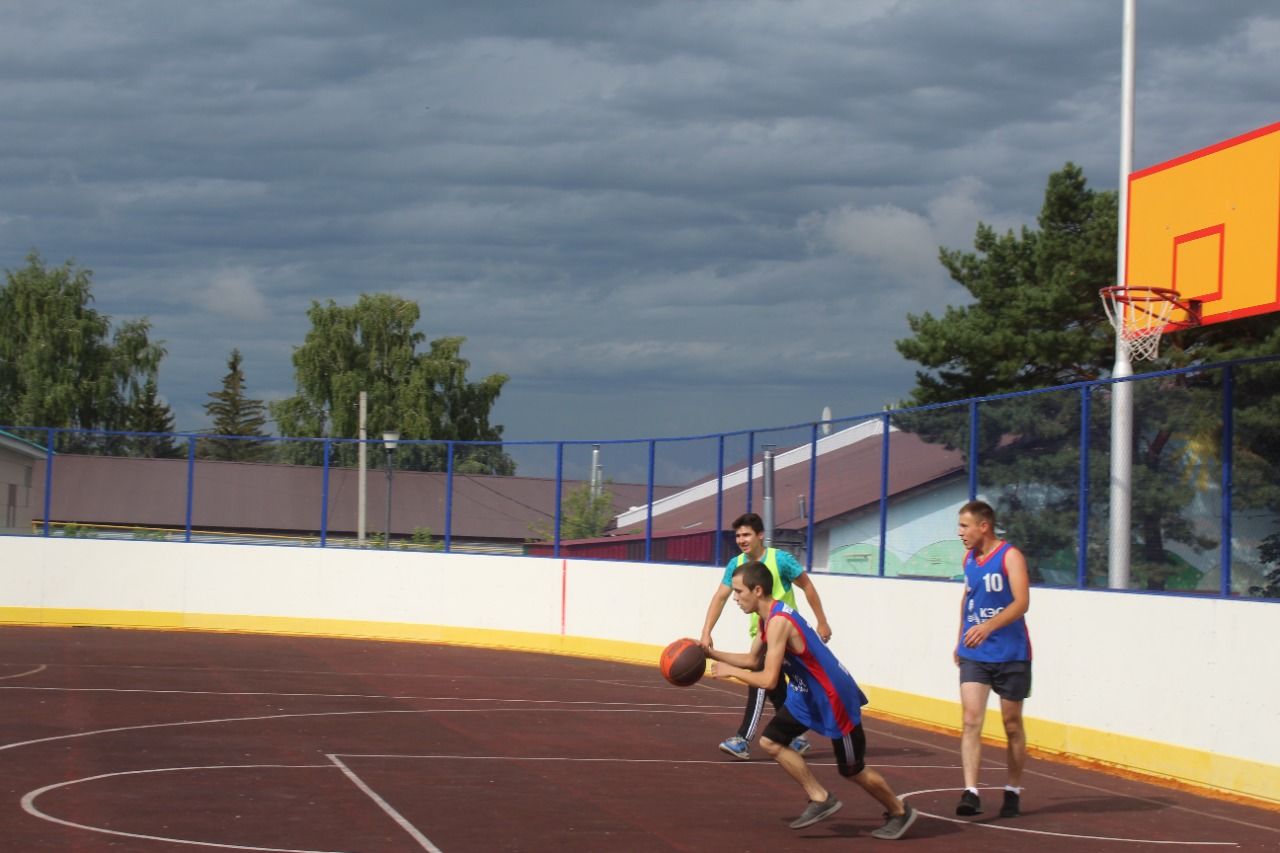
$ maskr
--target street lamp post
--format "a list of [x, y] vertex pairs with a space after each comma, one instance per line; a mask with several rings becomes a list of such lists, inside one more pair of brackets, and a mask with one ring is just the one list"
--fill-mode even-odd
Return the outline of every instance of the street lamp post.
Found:
[[386, 520], [384, 530], [384, 548], [390, 549], [391, 531], [392, 483], [393, 475], [392, 457], [397, 447], [400, 436], [399, 431], [384, 431], [383, 436], [386, 464], [386, 482], [387, 486], [386, 499]]

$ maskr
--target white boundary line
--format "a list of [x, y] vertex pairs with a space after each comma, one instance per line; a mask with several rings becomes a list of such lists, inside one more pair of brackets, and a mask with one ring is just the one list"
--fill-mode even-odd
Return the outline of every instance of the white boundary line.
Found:
[[73, 828], [114, 836], [148, 840], [162, 841], [179, 844], [246, 851], [264, 851], [268, 853], [342, 853], [342, 851], [328, 851], [255, 846], [193, 840], [174, 837], [134, 833], [65, 820], [41, 811], [35, 804], [36, 799], [46, 792], [83, 783], [116, 777], [142, 774], [184, 771], [218, 769], [284, 768], [331, 769], [329, 765], [211, 765], [207, 766], [173, 767], [114, 772], [55, 783], [29, 792], [21, 798], [21, 805], [24, 811], [43, 820]]
[[351, 781], [381, 809], [387, 814], [423, 848], [431, 853], [444, 853], [436, 846], [410, 822], [406, 819], [383, 798], [370, 787], [335, 754], [326, 754], [327, 758], [335, 764], [347, 778]]
[[46, 664], [42, 664], [32, 669], [22, 672], [4, 676], [0, 676], [0, 680], [14, 679], [30, 675], [36, 674], [47, 669], [48, 668]]
[[[1067, 833], [985, 822], [962, 820], [917, 810], [920, 815], [934, 819], [964, 826], [993, 830], [1063, 838], [1068, 838], [1099, 842], [1131, 843], [1173, 846], [1216, 846], [1239, 847], [1238, 842], [1202, 841], [1179, 841], [1113, 837]], [[948, 787], [943, 788], [918, 790], [901, 794], [901, 799], [922, 794], [956, 792], [961, 789]], [[981, 790], [996, 790], [989, 788], [985, 788]]]
[[[481, 713], [523, 711], [526, 707], [469, 707], [457, 708], [330, 711], [289, 713], [167, 722], [117, 727], [48, 737], [0, 745], [0, 751], [32, 745], [121, 732], [204, 725], [304, 718], [368, 715], [464, 713]], [[672, 706], [656, 703], [637, 705], [633, 703], [604, 703], [579, 701], [500, 699], [460, 699], [456, 697], [438, 697], [434, 701], [461, 702], [511, 703], [519, 706], [538, 705], [558, 705], [563, 707], [542, 707], [547, 711], [587, 713], [640, 713], [682, 715], [737, 714], [737, 709], [719, 709], [700, 706], [673, 706], [692, 708], [688, 710], [671, 710]], [[1009, 831], [1107, 841], [1169, 845], [1238, 846], [1235, 842], [1184, 842], [1113, 838], [1098, 836], [1074, 835], [999, 825], [977, 823], [972, 825]], [[537, 760], [588, 761], [621, 761], [621, 759], [556, 758], [535, 759]], [[1058, 781], [1106, 791], [1101, 788], [1060, 778], [1049, 774], [1037, 774]], [[900, 736], [887, 735], [908, 742], [916, 742], [934, 749], [947, 749], [930, 743]], [[969, 823], [928, 813], [928, 817], [964, 824]], [[956, 790], [951, 787], [913, 792], [917, 794]], [[672, 763], [670, 759], [638, 759], [632, 761]], [[52, 785], [27, 795], [32, 797], [59, 785]], [[1208, 817], [1231, 821], [1232, 819], [1204, 813]], [[722, 764], [721, 760], [689, 763]], [[1123, 794], [1116, 795], [1142, 801], [1151, 801]], [[505, 757], [505, 760], [535, 760], [527, 758]], [[491, 757], [468, 756], [461, 758], [482, 759]], [[460, 758], [456, 756], [435, 756], [439, 758]], [[1162, 802], [1163, 807], [1180, 808]], [[773, 766], [759, 761], [758, 766]], [[876, 765], [890, 768], [896, 765]], [[243, 848], [268, 850], [273, 848]]]

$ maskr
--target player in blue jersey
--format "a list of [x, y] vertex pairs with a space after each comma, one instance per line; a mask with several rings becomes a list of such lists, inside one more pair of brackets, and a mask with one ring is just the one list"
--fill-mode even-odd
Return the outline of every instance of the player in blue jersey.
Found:
[[[793, 586], [803, 591], [816, 621], [816, 631], [825, 643], [831, 634], [817, 589], [798, 561], [787, 552], [765, 546], [763, 521], [757, 513], [748, 512], [737, 518], [732, 525], [735, 532], [735, 541], [742, 552], [730, 560], [709, 604], [700, 637], [701, 644], [709, 649], [712, 645], [711, 633], [731, 594], [732, 574], [737, 567], [751, 561], [761, 561], [770, 571], [773, 578], [772, 596], [794, 607], [796, 603]], [[775, 706], [781, 703], [782, 693], [771, 696], [764, 690], [749, 686], [743, 719], [736, 733], [721, 743], [719, 749], [743, 761], [750, 759], [749, 744], [757, 728], [768, 697]], [[803, 755], [810, 748], [806, 739], [801, 735], [791, 746]], [[748, 636], [755, 637], [758, 629], [758, 618], [752, 615]]]
[[831, 738], [840, 774], [851, 779], [884, 807], [887, 821], [870, 835], [891, 841], [902, 837], [918, 816], [912, 805], [897, 797], [882, 776], [864, 763], [866, 743], [861, 723], [861, 706], [868, 702], [855, 681], [818, 634], [790, 605], [772, 598], [773, 577], [766, 564], [752, 560], [736, 568], [732, 576], [732, 595], [743, 612], [758, 614], [762, 628], [755, 636], [748, 653], [725, 653], [704, 645], [713, 662], [709, 673], [718, 678], [735, 678], [767, 692], [782, 684], [785, 673], [786, 696], [758, 743], [807, 792], [808, 806], [789, 826], [800, 830], [839, 811], [843, 804], [817, 780], [801, 754], [788, 745], [808, 729]]
[[1026, 754], [1026, 740], [1022, 715], [1023, 702], [1031, 693], [1031, 644], [1024, 616], [1029, 607], [1029, 574], [1024, 554], [995, 534], [995, 512], [988, 503], [973, 500], [960, 508], [957, 533], [967, 551], [964, 561], [965, 587], [961, 605], [959, 637], [953, 656], [959, 669], [963, 722], [961, 753], [965, 789], [956, 808], [956, 815], [971, 816], [982, 812], [977, 785], [981, 755], [981, 733], [990, 693], [993, 689], [999, 697], [1006, 740], [1007, 777], [1000, 817], [1014, 817], [1020, 813], [1021, 780]]

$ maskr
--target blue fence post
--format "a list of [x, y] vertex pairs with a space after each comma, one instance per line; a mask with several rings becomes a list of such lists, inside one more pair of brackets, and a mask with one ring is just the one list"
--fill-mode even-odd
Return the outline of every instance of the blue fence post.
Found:
[[1223, 423], [1221, 456], [1222, 460], [1221, 485], [1221, 531], [1220, 552], [1221, 556], [1220, 593], [1223, 597], [1231, 596], [1232, 542], [1233, 529], [1232, 514], [1234, 427], [1233, 405], [1234, 387], [1234, 373], [1231, 365], [1223, 368], [1223, 384], [1222, 417]]
[[563, 461], [564, 441], [557, 442], [556, 449], [555, 509], [554, 516], [553, 549], [553, 555], [557, 558], [561, 556], [560, 548], [561, 540], [562, 508], [563, 478]]
[[969, 405], [970, 411], [970, 420], [969, 429], [970, 433], [969, 454], [969, 479], [968, 488], [970, 501], [976, 500], [978, 485], [979, 419], [978, 406], [977, 400], [972, 400]]
[[715, 535], [713, 548], [714, 564], [718, 566], [722, 563], [723, 498], [724, 458], [724, 448], [725, 438], [724, 434], [719, 434], [718, 439], [717, 495], [716, 502], [716, 512]]
[[453, 486], [454, 476], [454, 442], [449, 440], [446, 444], [446, 480], [445, 513], [444, 548], [445, 553], [451, 553], [453, 496], [454, 492]]
[[889, 413], [885, 412], [881, 416], [883, 428], [882, 433], [881, 466], [879, 505], [879, 539], [880, 543], [878, 567], [878, 576], [885, 576], [887, 541], [888, 485], [890, 460], [889, 450], [891, 422]]
[[746, 503], [745, 512], [753, 512], [753, 479], [752, 474], [753, 470], [754, 448], [754, 431], [748, 433], [747, 455], [746, 482]]
[[56, 433], [55, 428], [47, 428], [46, 435], [47, 452], [46, 459], [43, 531], [43, 536], [47, 538], [51, 535], [50, 520], [52, 491], [53, 485], [53, 469], [55, 452], [54, 448]]
[[184, 541], [190, 543], [192, 534], [193, 505], [194, 495], [194, 468], [196, 445], [196, 437], [189, 434], [188, 439], [187, 470], [187, 487], [186, 502], [185, 535]]
[[1080, 450], [1078, 504], [1078, 550], [1077, 587], [1082, 589], [1087, 586], [1087, 561], [1089, 521], [1089, 458], [1090, 450], [1089, 429], [1091, 418], [1091, 403], [1090, 386], [1080, 388], [1081, 401], [1080, 406]]
[[819, 431], [819, 424], [815, 422], [811, 428], [811, 448], [808, 505], [806, 509], [807, 520], [806, 539], [806, 571], [812, 571], [813, 563], [814, 508], [816, 504], [816, 482], [817, 454]]
[[322, 504], [321, 509], [320, 532], [320, 547], [326, 547], [327, 541], [327, 529], [328, 505], [330, 486], [330, 463], [331, 439], [325, 438], [323, 442]]
[[656, 440], [650, 439], [648, 443], [648, 473], [647, 484], [646, 517], [645, 562], [650, 562], [652, 557], [652, 542], [653, 510], [655, 471]]

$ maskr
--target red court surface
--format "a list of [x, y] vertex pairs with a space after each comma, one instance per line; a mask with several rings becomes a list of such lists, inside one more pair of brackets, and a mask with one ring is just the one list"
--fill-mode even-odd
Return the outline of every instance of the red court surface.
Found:
[[906, 838], [897, 842], [876, 841], [867, 834], [882, 822], [878, 806], [837, 772], [828, 742], [818, 738], [810, 759], [820, 779], [846, 804], [834, 817], [798, 832], [786, 826], [806, 804], [798, 786], [761, 754], [748, 763], [730, 759], [715, 748], [737, 725], [743, 691], [729, 683], [709, 681], [682, 690], [662, 682], [656, 668], [552, 656], [405, 643], [85, 628], [0, 627], [0, 849], [7, 851], [343, 851], [361, 853], [496, 851], [706, 851], [969, 850], [995, 851], [1280, 850], [1280, 813], [1040, 760], [1030, 761], [1022, 817], [997, 818], [1003, 751], [987, 747], [983, 816], [960, 820], [952, 814], [960, 778], [956, 738], [868, 718], [869, 761], [923, 814]]

